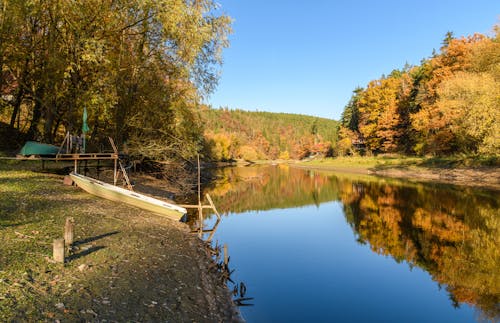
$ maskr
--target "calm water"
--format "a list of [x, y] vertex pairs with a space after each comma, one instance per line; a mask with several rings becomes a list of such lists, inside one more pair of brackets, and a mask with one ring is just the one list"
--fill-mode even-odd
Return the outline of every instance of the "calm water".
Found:
[[[240, 307], [243, 317], [249, 322], [455, 322], [498, 321], [500, 312], [500, 217], [498, 193], [451, 186], [405, 183], [401, 181], [309, 171], [280, 165], [224, 169], [220, 171], [218, 181], [208, 190], [223, 217], [213, 237], [212, 243], [227, 244], [230, 257], [229, 268], [235, 270], [231, 277], [236, 284], [245, 283], [250, 306]], [[209, 216], [204, 222], [206, 229], [215, 224], [215, 217]]]

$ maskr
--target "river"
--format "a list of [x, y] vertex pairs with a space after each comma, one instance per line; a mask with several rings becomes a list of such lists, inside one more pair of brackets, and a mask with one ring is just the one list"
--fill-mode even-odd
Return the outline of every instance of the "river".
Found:
[[[246, 322], [465, 322], [498, 321], [500, 317], [500, 217], [498, 192], [447, 185], [414, 183], [391, 179], [299, 169], [285, 165], [225, 168], [218, 171], [216, 182], [204, 191], [211, 195], [222, 216], [214, 234], [205, 233], [203, 237], [218, 246], [226, 245], [230, 257], [229, 266], [233, 271], [228, 287], [237, 291], [234, 299], [243, 298], [240, 309]], [[216, 216], [208, 213], [203, 224], [208, 230], [216, 224]]]

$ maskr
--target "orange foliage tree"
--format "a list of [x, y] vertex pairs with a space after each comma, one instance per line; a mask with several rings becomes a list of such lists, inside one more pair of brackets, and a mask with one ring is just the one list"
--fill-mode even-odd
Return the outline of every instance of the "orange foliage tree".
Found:
[[447, 34], [440, 52], [423, 61], [420, 66], [406, 67], [401, 71], [394, 71], [388, 76], [370, 82], [366, 89], [356, 88], [350, 102], [346, 105], [338, 132], [339, 136], [337, 150], [339, 154], [351, 154], [365, 150], [372, 153], [384, 153], [395, 152], [443, 155], [458, 153], [477, 153], [496, 156], [500, 155], [500, 142], [498, 138], [500, 119], [500, 26], [495, 26], [495, 36], [489, 37], [479, 34], [455, 39], [451, 33]]

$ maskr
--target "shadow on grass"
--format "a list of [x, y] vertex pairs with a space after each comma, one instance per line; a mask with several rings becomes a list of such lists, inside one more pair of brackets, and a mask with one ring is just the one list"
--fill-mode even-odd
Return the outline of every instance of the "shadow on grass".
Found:
[[70, 262], [80, 258], [88, 255], [99, 250], [106, 248], [107, 247], [101, 246], [95, 246], [75, 254], [73, 254], [66, 258], [66, 262]]
[[111, 231], [113, 232], [106, 233], [96, 236], [87, 238], [82, 240], [76, 241], [72, 244], [75, 246], [76, 246], [92, 242], [106, 237], [120, 233], [120, 231]]

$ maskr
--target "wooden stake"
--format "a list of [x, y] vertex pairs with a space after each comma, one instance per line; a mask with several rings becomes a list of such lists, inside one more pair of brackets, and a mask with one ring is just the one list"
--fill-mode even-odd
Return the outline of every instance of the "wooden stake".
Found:
[[119, 159], [119, 153], [114, 141], [111, 137], [108, 137], [110, 143], [116, 156], [116, 158], [114, 161], [114, 184], [116, 187], [118, 177], [117, 176], [117, 167], [119, 163], [119, 165], [121, 170], [123, 174], [127, 184], [127, 186], [129, 190], [133, 190], [133, 188], [131, 184], [125, 169]]
[[201, 205], [201, 176], [200, 161], [200, 157], [198, 153], [197, 157], [198, 179], [198, 204]]
[[67, 217], [66, 220], [64, 233], [64, 237], [65, 245], [69, 247], [72, 245], [74, 238], [74, 219], [71, 217]]
[[63, 263], [64, 263], [65, 259], [65, 243], [64, 239], [60, 238], [59, 239], [55, 239], [53, 242], [53, 258], [56, 262]]
[[115, 159], [114, 162], [114, 184], [116, 187], [117, 181], [117, 159]]
[[200, 227], [199, 236], [201, 239], [203, 232], [203, 208], [201, 202], [201, 179], [200, 160], [199, 155], [198, 153], [197, 158], [198, 182], [197, 181], [198, 186], [198, 205], [199, 221], [200, 225], [198, 226]]
[[221, 220], [221, 217], [214, 204], [209, 194], [207, 192], [206, 197], [210, 205], [210, 207], [211, 207], [218, 218], [218, 220]]
[[226, 265], [227, 266], [229, 261], [228, 252], [227, 244], [224, 244], [223, 248], [224, 258], [224, 265]]

